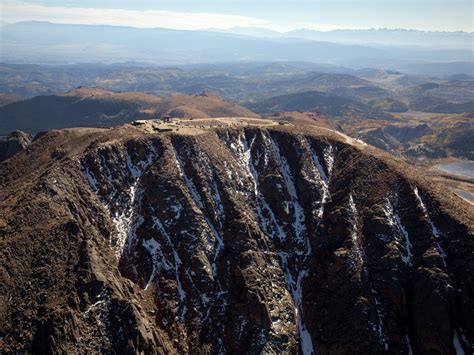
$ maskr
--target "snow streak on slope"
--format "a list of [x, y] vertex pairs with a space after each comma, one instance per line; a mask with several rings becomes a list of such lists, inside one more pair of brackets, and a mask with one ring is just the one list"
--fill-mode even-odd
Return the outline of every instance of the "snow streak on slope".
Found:
[[154, 266], [154, 271], [162, 267], [168, 270], [174, 269], [175, 278], [179, 297], [180, 304], [179, 309], [179, 317], [182, 322], [184, 322], [184, 318], [187, 310], [185, 300], [186, 302], [186, 294], [183, 288], [180, 275], [180, 269], [182, 266], [182, 262], [175, 247], [172, 239], [165, 229], [162, 223], [157, 217], [153, 216], [154, 227], [158, 230], [160, 234], [164, 237], [168, 247], [172, 250], [173, 262], [173, 267], [168, 263], [164, 263], [157, 258], [153, 259], [157, 261], [157, 265]]
[[[261, 131], [258, 137], [257, 133], [248, 141], [244, 134], [240, 134], [235, 141], [229, 143], [230, 148], [234, 151], [237, 160], [242, 167], [253, 186], [253, 191], [256, 202], [255, 207], [260, 226], [265, 233], [274, 239], [277, 244], [288, 240], [284, 227], [277, 220], [274, 212], [265, 199], [259, 188], [259, 169], [266, 168], [271, 158], [276, 162], [279, 173], [285, 185], [278, 188], [284, 189], [289, 197], [289, 201], [280, 201], [287, 205], [292, 218], [291, 227], [295, 247], [291, 254], [283, 250], [278, 251], [281, 267], [284, 273], [286, 286], [294, 301], [301, 348], [304, 354], [314, 353], [311, 337], [303, 321], [302, 314], [302, 283], [309, 273], [304, 267], [306, 260], [311, 254], [311, 248], [306, 231], [304, 211], [299, 202], [295, 185], [291, 170], [286, 159], [281, 153], [278, 143], [265, 131]], [[258, 139], [261, 150], [252, 151], [254, 142]], [[297, 271], [294, 277], [291, 265], [295, 265]], [[253, 152], [256, 157], [254, 161], [252, 157]]]
[[[292, 224], [294, 231], [294, 237], [298, 243], [304, 243], [304, 234], [306, 229], [305, 224], [305, 218], [304, 211], [299, 202], [293, 177], [290, 168], [286, 159], [281, 153], [278, 145], [274, 140], [270, 138], [271, 146], [280, 172], [285, 182], [286, 189], [290, 197], [289, 203], [291, 207], [290, 211], [293, 211], [293, 220]], [[306, 239], [307, 248], [306, 253], [308, 256], [311, 252], [308, 239]]]
[[[215, 274], [216, 270], [216, 262], [220, 254], [224, 247], [223, 239], [213, 222], [206, 216], [204, 208], [205, 207], [204, 200], [200, 193], [199, 193], [193, 180], [187, 176], [184, 170], [184, 162], [183, 160], [175, 148], [173, 151], [174, 152], [175, 162], [180, 176], [183, 180], [194, 202], [198, 208], [202, 217], [205, 221], [210, 233], [213, 237], [213, 246], [211, 247], [214, 251], [214, 254], [212, 268]], [[216, 211], [218, 216], [222, 217], [222, 215], [224, 210], [220, 200], [220, 196], [216, 186], [212, 193], [212, 196], [217, 209]], [[200, 162], [205, 164], [205, 159], [201, 156]], [[210, 169], [209, 163], [203, 169]], [[218, 276], [214, 274], [215, 279]], [[190, 155], [188, 151], [186, 155]]]
[[352, 247], [350, 255], [350, 260], [354, 269], [359, 270], [362, 274], [363, 267], [364, 267], [362, 246], [359, 233], [358, 220], [358, 213], [357, 208], [354, 201], [352, 193], [349, 196], [349, 205], [350, 221], [352, 225], [351, 227], [350, 234], [353, 247]]
[[[91, 167], [83, 162], [82, 167], [86, 179], [94, 190], [101, 198], [101, 200], [105, 207], [111, 214], [116, 233], [112, 238], [112, 244], [118, 259], [122, 256], [126, 247], [134, 240], [137, 226], [144, 221], [139, 212], [139, 208], [142, 192], [139, 187], [141, 177], [144, 173], [153, 163], [157, 154], [155, 149], [152, 145], [148, 145], [146, 151], [146, 156], [134, 164], [126, 147], [121, 154], [114, 151], [108, 151], [104, 148], [98, 150], [97, 154], [100, 159], [94, 158], [95, 167], [98, 169], [101, 176], [105, 181], [98, 182], [98, 177], [92, 172]], [[122, 184], [123, 190], [119, 193], [114, 188], [117, 178], [112, 175], [111, 168], [119, 175], [118, 179]], [[102, 195], [98, 192], [101, 186], [105, 186], [106, 190], [110, 192], [106, 195]], [[103, 157], [107, 154], [108, 160]]]
[[[212, 253], [209, 261], [211, 264], [212, 280], [214, 289], [212, 294], [201, 291], [199, 287], [195, 286], [193, 279], [193, 275], [187, 274], [189, 280], [194, 286], [194, 291], [198, 293], [201, 300], [202, 308], [204, 313], [200, 320], [204, 322], [209, 319], [211, 310], [210, 299], [212, 300], [212, 305], [218, 307], [221, 318], [217, 321], [216, 327], [219, 328], [219, 333], [215, 335], [220, 351], [223, 351], [224, 347], [225, 322], [223, 318], [227, 309], [226, 291], [219, 279], [218, 270], [218, 261], [225, 247], [223, 237], [221, 234], [222, 226], [225, 216], [224, 208], [221, 197], [213, 172], [213, 168], [210, 163], [209, 157], [200, 151], [195, 152], [199, 159], [199, 166], [196, 166], [189, 147], [185, 146], [180, 147], [173, 145], [173, 154], [175, 163], [180, 177], [183, 181], [191, 199], [199, 212], [198, 216], [204, 220], [204, 230], [200, 233], [204, 236], [206, 245], [205, 248], [207, 252]], [[191, 164], [195, 172], [200, 172], [201, 176], [188, 176], [185, 167], [186, 163]], [[213, 216], [206, 213], [209, 207], [207, 203], [209, 196], [212, 210], [214, 211]], [[204, 187], [199, 192], [198, 185], [199, 179], [203, 179]], [[216, 224], [212, 221], [215, 220]]]
[[385, 311], [384, 311], [377, 292], [372, 286], [371, 289], [371, 294], [374, 301], [377, 318], [377, 323], [372, 323], [374, 322], [369, 321], [369, 325], [371, 325], [373, 331], [376, 335], [379, 342], [383, 347], [385, 351], [389, 350], [388, 340], [384, 332], [384, 327], [383, 320], [385, 316]]
[[407, 347], [408, 353], [408, 355], [413, 355], [413, 351], [410, 339], [408, 335], [406, 335], [405, 338], [405, 342]]
[[145, 291], [147, 289], [155, 277], [160, 273], [161, 269], [163, 269], [167, 271], [171, 270], [173, 266], [169, 263], [163, 252], [159, 243], [152, 237], [148, 240], [143, 240], [142, 244], [144, 248], [148, 251], [152, 258], [153, 269], [149, 279], [145, 287]]
[[330, 176], [332, 172], [334, 164], [334, 147], [330, 144], [328, 144], [324, 151], [324, 157], [326, 164], [328, 172], [329, 177]]
[[384, 212], [389, 224], [393, 230], [396, 243], [398, 247], [401, 247], [401, 257], [403, 262], [409, 266], [412, 266], [413, 255], [412, 254], [412, 245], [408, 233], [406, 229], [402, 224], [399, 215], [395, 213], [392, 204], [388, 198], [386, 204], [384, 208]]
[[[259, 177], [256, 169], [251, 157], [251, 147], [256, 138], [255, 136], [249, 145], [244, 134], [240, 134], [236, 142], [230, 142], [230, 148], [235, 152], [237, 161], [240, 165], [251, 183], [254, 197], [256, 200], [255, 207], [260, 224], [266, 233], [272, 236], [277, 236], [282, 241], [286, 239], [286, 235], [283, 230], [282, 226], [278, 223], [274, 213], [261, 193], [259, 187]], [[268, 219], [265, 215], [269, 215]]]
[[443, 263], [445, 267], [447, 266], [447, 262], [446, 261], [447, 255], [441, 245], [441, 237], [442, 239], [441, 233], [433, 223], [431, 218], [425, 205], [420, 195], [417, 187], [413, 187], [415, 188], [413, 190], [417, 198], [419, 204], [423, 211], [424, 215], [430, 226], [432, 234], [434, 237], [438, 252], [440, 255], [442, 259]]
[[318, 156], [314, 150], [311, 146], [307, 140], [306, 142], [307, 148], [310, 152], [314, 167], [316, 171], [319, 178], [319, 183], [322, 187], [322, 191], [323, 191], [319, 209], [315, 212], [318, 219], [322, 218], [324, 211], [324, 204], [326, 203], [329, 196], [329, 181], [334, 161], [332, 145], [328, 144], [324, 151], [324, 158], [328, 171], [327, 175], [325, 171]]
[[281, 255], [287, 281], [287, 285], [292, 293], [296, 308], [301, 347], [303, 354], [313, 354], [313, 347], [311, 337], [304, 323], [302, 314], [303, 310], [302, 297], [302, 283], [308, 275], [308, 270], [303, 267], [307, 258], [312, 254], [311, 245], [306, 233], [305, 220], [304, 212], [299, 202], [293, 177], [290, 168], [286, 159], [281, 153], [278, 144], [274, 139], [270, 138], [271, 146], [280, 172], [285, 182], [286, 189], [290, 197], [291, 212], [293, 210], [293, 220], [292, 224], [294, 232], [294, 237], [299, 246], [296, 251], [296, 256], [300, 265], [299, 270], [296, 277], [291, 276], [291, 272], [288, 266], [287, 255], [282, 253]]
[[83, 319], [89, 324], [89, 328], [85, 332], [95, 337], [100, 336], [107, 337], [108, 331], [111, 324], [112, 306], [110, 300], [110, 296], [106, 290], [104, 290], [99, 294], [92, 300], [93, 303], [87, 307], [87, 309], [80, 314]]
[[98, 193], [100, 184], [97, 180], [93, 172], [91, 172], [89, 167], [88, 166], [83, 164], [82, 169], [83, 167], [84, 175], [89, 184], [92, 188], [95, 193]]
[[456, 355], [465, 355], [465, 353], [462, 347], [460, 339], [456, 330], [454, 330], [453, 345], [455, 349], [456, 353]]
[[372, 285], [370, 278], [364, 247], [361, 238], [361, 231], [359, 230], [360, 216], [352, 194], [351, 192], [349, 195], [349, 208], [351, 226], [350, 235], [352, 243], [351, 251], [349, 255], [352, 268], [358, 272], [358, 277], [367, 280], [370, 288], [370, 293], [375, 310], [376, 322], [369, 320], [368, 322], [372, 331], [385, 351], [388, 351], [389, 346], [387, 337], [384, 331], [384, 318], [386, 314], [377, 291]]

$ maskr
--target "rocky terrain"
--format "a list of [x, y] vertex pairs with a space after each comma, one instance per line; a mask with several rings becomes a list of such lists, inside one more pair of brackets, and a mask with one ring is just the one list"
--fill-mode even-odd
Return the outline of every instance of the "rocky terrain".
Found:
[[230, 353], [377, 354], [381, 353], [448, 354], [472, 353], [474, 342], [474, 213], [472, 207], [405, 164], [376, 149], [329, 129], [277, 124], [270, 121], [233, 119], [203, 122], [183, 121], [168, 125], [171, 131], [159, 132], [152, 122], [135, 127], [63, 129], [41, 135], [28, 148], [0, 164], [0, 353], [26, 352], [39, 353]]

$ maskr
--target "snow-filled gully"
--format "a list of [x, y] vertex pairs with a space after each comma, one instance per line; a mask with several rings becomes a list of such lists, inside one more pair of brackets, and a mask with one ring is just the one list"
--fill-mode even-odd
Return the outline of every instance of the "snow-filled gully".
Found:
[[[201, 213], [201, 214], [204, 219], [209, 230], [214, 238], [214, 254], [212, 264], [213, 275], [216, 280], [217, 278], [217, 268], [216, 263], [218, 258], [224, 247], [223, 239], [218, 230], [211, 220], [205, 215], [203, 198], [198, 191], [193, 181], [184, 173], [184, 164], [183, 160], [175, 149], [173, 149], [174, 156], [177, 169], [178, 169], [179, 175], [183, 180], [190, 195], [193, 201]], [[212, 195], [216, 208], [218, 218], [222, 218], [224, 211], [221, 201], [220, 195], [216, 185], [214, 185], [213, 188]]]
[[439, 254], [440, 255], [444, 266], [446, 267], [447, 265], [446, 261], [447, 255], [442, 246], [441, 243], [442, 236], [441, 233], [434, 224], [428, 212], [427, 208], [420, 195], [417, 187], [414, 187], [413, 190], [416, 197], [418, 201], [419, 206], [420, 206], [429, 225]]
[[400, 250], [402, 260], [406, 265], [411, 267], [413, 262], [412, 246], [409, 235], [406, 229], [403, 225], [401, 221], [400, 216], [395, 211], [390, 199], [387, 198], [386, 204], [383, 210], [389, 225], [392, 229], [394, 233], [395, 239], [397, 246]]
[[[355, 201], [351, 192], [349, 196], [348, 208], [351, 225], [350, 235], [352, 243], [352, 248], [350, 256], [350, 262], [352, 266], [358, 273], [361, 278], [365, 278], [369, 284], [370, 294], [375, 310], [376, 322], [369, 320], [368, 323], [373, 333], [378, 340], [379, 344], [383, 347], [384, 351], [388, 351], [389, 347], [388, 340], [384, 330], [384, 320], [386, 313], [377, 291], [373, 286], [371, 280], [370, 280], [366, 262], [366, 256], [363, 244], [360, 238], [359, 223], [359, 213]], [[384, 211], [388, 215], [386, 219], [395, 219], [392, 210], [387, 211], [388, 206]], [[400, 229], [402, 227], [397, 225]]]
[[[211, 265], [213, 278], [217, 290], [212, 301], [219, 302], [220, 314], [225, 314], [225, 310], [227, 306], [226, 298], [226, 293], [219, 280], [218, 274], [217, 263], [220, 255], [224, 249], [224, 240], [219, 231], [222, 227], [223, 220], [225, 215], [219, 191], [215, 180], [213, 180], [209, 192], [212, 198], [218, 224], [218, 229], [205, 212], [205, 203], [195, 184], [191, 178], [186, 175], [184, 167], [186, 156], [182, 157], [179, 153], [176, 147], [172, 149], [175, 163], [179, 176], [183, 181], [192, 201], [196, 206], [205, 222], [205, 224], [208, 229], [207, 234], [213, 235], [213, 250], [214, 254], [211, 261]], [[208, 295], [200, 291], [196, 286], [194, 291], [199, 292], [203, 308], [207, 310], [204, 316], [203, 320], [209, 319], [210, 314], [209, 299]], [[220, 327], [221, 336], [216, 337], [221, 349], [224, 349], [223, 335], [225, 330], [225, 322], [221, 322]], [[208, 158], [199, 152], [201, 163], [208, 162], [201, 169], [209, 172], [211, 169]], [[191, 276], [188, 277], [192, 283]], [[186, 151], [187, 155], [190, 154]]]
[[[434, 224], [429, 213], [425, 203], [420, 195], [418, 188], [414, 186], [413, 191], [417, 199], [418, 203], [421, 208], [426, 219], [430, 227], [432, 236], [434, 237], [435, 244], [438, 252], [441, 257], [444, 267], [447, 268], [447, 254], [441, 244], [443, 236], [441, 232]], [[452, 342], [455, 349], [457, 355], [464, 355], [465, 353], [462, 347], [462, 343], [458, 334], [458, 330], [455, 329]], [[459, 329], [461, 336], [462, 338], [462, 329]], [[468, 343], [466, 340], [464, 343]]]
[[135, 165], [125, 147], [121, 156], [111, 153], [112, 157], [109, 161], [105, 161], [99, 150], [98, 153], [100, 161], [98, 165], [101, 174], [106, 180], [104, 184], [110, 188], [113, 186], [113, 179], [109, 166], [115, 164], [119, 166], [125, 165], [126, 169], [117, 169], [125, 188], [123, 195], [118, 198], [114, 195], [114, 189], [106, 196], [99, 196], [99, 183], [96, 176], [91, 172], [89, 167], [83, 164], [83, 171], [86, 179], [99, 197], [104, 206], [111, 215], [111, 219], [115, 227], [116, 233], [112, 238], [112, 245], [118, 259], [122, 256], [126, 248], [135, 238], [136, 229], [142, 220], [139, 210], [142, 192], [139, 186], [141, 177], [152, 164], [155, 160], [157, 155], [156, 149], [150, 144], [147, 149], [148, 153], [143, 161], [142, 159]]
[[[308, 275], [308, 270], [304, 267], [312, 254], [311, 246], [306, 228], [304, 210], [300, 204], [294, 180], [288, 163], [285, 157], [281, 152], [278, 142], [266, 132], [262, 131], [259, 138], [256, 133], [248, 142], [244, 134], [240, 134], [235, 141], [230, 141], [229, 145], [242, 169], [252, 184], [255, 203], [255, 208], [259, 223], [263, 231], [274, 240], [277, 244], [289, 240], [284, 227], [276, 220], [274, 212], [265, 199], [259, 188], [259, 176], [258, 167], [262, 157], [264, 166], [268, 164], [270, 153], [276, 163], [284, 184], [283, 188], [289, 197], [287, 203], [292, 216], [291, 228], [294, 242], [294, 251], [290, 254], [282, 249], [278, 253], [281, 267], [284, 274], [286, 286], [292, 297], [294, 303], [301, 348], [303, 354], [311, 354], [315, 353], [310, 335], [303, 321], [302, 283]], [[319, 158], [307, 142], [303, 145], [312, 160], [311, 166], [319, 180], [318, 182], [323, 190], [320, 210], [316, 214], [318, 218], [322, 217], [324, 205], [329, 195], [329, 177], [324, 170]], [[329, 144], [325, 151], [324, 160], [330, 174], [332, 170], [333, 161], [333, 149]], [[252, 155], [253, 144], [258, 138], [263, 142], [264, 151], [254, 153], [257, 157], [253, 162]], [[294, 276], [289, 266], [291, 258], [291, 264], [297, 265], [297, 272]]]

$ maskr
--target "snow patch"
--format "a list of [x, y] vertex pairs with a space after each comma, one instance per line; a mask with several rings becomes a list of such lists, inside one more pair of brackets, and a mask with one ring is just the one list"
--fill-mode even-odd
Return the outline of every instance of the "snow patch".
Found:
[[169, 234], [166, 231], [163, 225], [159, 219], [155, 216], [152, 217], [155, 229], [159, 231], [164, 238], [169, 248], [172, 250], [175, 278], [177, 285], [177, 289], [180, 302], [179, 303], [179, 317], [181, 321], [183, 321], [187, 310], [185, 302], [186, 298], [186, 294], [182, 286], [182, 283], [180, 277], [180, 269], [182, 264], [181, 260]]
[[172, 270], [173, 266], [169, 262], [165, 256], [162, 250], [161, 245], [154, 239], [152, 238], [148, 240], [143, 240], [142, 245], [148, 252], [152, 258], [153, 269], [149, 279], [144, 289], [147, 290], [153, 279], [157, 276], [161, 269], [168, 271]]
[[[216, 263], [219, 256], [224, 247], [224, 243], [222, 237], [210, 219], [206, 215], [204, 212], [204, 204], [203, 199], [201, 195], [198, 191], [193, 181], [188, 177], [184, 171], [184, 163], [177, 151], [173, 148], [175, 158], [175, 162], [179, 172], [180, 177], [182, 178], [194, 202], [200, 211], [200, 213], [214, 238], [214, 257], [212, 262], [212, 266], [214, 278], [216, 278], [217, 269], [216, 267]], [[215, 190], [212, 195], [215, 203], [219, 206], [218, 209], [218, 214], [223, 212], [223, 208], [218, 190], [215, 184]]]
[[328, 144], [324, 151], [324, 158], [328, 172], [329, 177], [332, 173], [332, 172], [334, 165], [334, 149], [332, 145], [330, 144]]
[[[115, 227], [116, 233], [111, 237], [112, 246], [118, 259], [122, 256], [125, 250], [126, 246], [131, 244], [135, 237], [135, 232], [137, 227], [143, 220], [138, 212], [142, 192], [139, 188], [140, 178], [156, 158], [157, 154], [155, 149], [152, 145], [148, 145], [147, 150], [147, 156], [135, 164], [126, 148], [123, 150], [122, 155], [114, 151], [108, 152], [104, 148], [100, 148], [95, 152], [94, 163], [97, 164], [101, 179], [93, 173], [85, 161], [81, 162], [84, 175], [87, 181], [111, 215], [111, 219]], [[125, 169], [116, 169], [118, 176], [114, 179], [111, 173], [110, 166], [117, 168], [125, 165]], [[117, 191], [115, 179], [119, 179], [125, 189], [122, 191]], [[109, 193], [106, 195], [101, 195], [102, 190]], [[104, 158], [106, 154], [108, 159]]]
[[444, 250], [441, 245], [441, 241], [442, 237], [441, 233], [437, 228], [432, 221], [427, 209], [427, 208], [422, 199], [420, 195], [417, 186], [416, 188], [415, 186], [413, 190], [417, 198], [418, 202], [431, 229], [432, 234], [435, 238], [435, 243], [437, 247], [438, 252], [440, 255], [443, 263], [446, 268], [447, 265], [446, 260], [447, 256], [446, 252]]
[[88, 166], [84, 165], [83, 164], [84, 174], [86, 179], [93, 190], [93, 191], [97, 193], [99, 190], [99, 182], [98, 182], [96, 177], [95, 176], [90, 170]]
[[[137, 226], [143, 221], [142, 217], [137, 213], [139, 208], [138, 204], [141, 199], [141, 190], [137, 192], [138, 179], [129, 188], [126, 192], [128, 196], [128, 200], [122, 211], [116, 210], [115, 214], [112, 217], [112, 221], [115, 226], [116, 232], [115, 239], [116, 243], [115, 248], [117, 257], [120, 258], [124, 251], [127, 240], [131, 241], [135, 234]], [[108, 209], [111, 210], [112, 206]]]
[[457, 330], [454, 330], [453, 343], [456, 353], [456, 355], [465, 355], [465, 353], [462, 347], [461, 343]]
[[376, 335], [379, 340], [379, 343], [383, 346], [385, 351], [388, 351], [389, 347], [388, 344], [388, 340], [386, 336], [383, 331], [384, 326], [383, 325], [383, 319], [385, 315], [385, 311], [382, 309], [382, 305], [378, 297], [378, 293], [375, 289], [371, 288], [371, 293], [375, 304], [375, 308], [378, 320], [377, 324], [370, 322], [369, 323], [372, 327], [372, 329]]
[[412, 349], [411, 342], [408, 335], [406, 335], [405, 338], [406, 346], [407, 344], [408, 355], [413, 355], [413, 351]]
[[402, 245], [401, 256], [402, 260], [407, 266], [412, 266], [413, 257], [412, 250], [412, 245], [408, 233], [406, 229], [401, 222], [400, 216], [394, 212], [394, 208], [389, 199], [387, 199], [386, 204], [383, 210], [388, 222], [392, 229], [395, 233], [395, 239], [398, 245]]
[[[290, 199], [289, 203], [292, 207], [293, 213], [293, 221], [292, 223], [295, 235], [295, 239], [300, 243], [303, 242], [303, 235], [305, 231], [305, 218], [304, 211], [299, 202], [293, 178], [291, 172], [290, 168], [285, 157], [281, 153], [278, 144], [274, 140], [270, 138], [272, 149], [281, 174], [286, 184], [286, 186]], [[307, 254], [311, 253], [310, 246], [308, 251], [307, 249]]]
[[[300, 260], [301, 263], [312, 254], [311, 245], [308, 238], [304, 239], [306, 232], [304, 211], [299, 202], [296, 189], [289, 165], [286, 159], [281, 153], [278, 144], [274, 139], [270, 138], [269, 141], [279, 169], [285, 183], [287, 191], [290, 197], [289, 205], [292, 206], [293, 216], [293, 222], [292, 224], [295, 235], [295, 239], [302, 248], [301, 253], [297, 250], [294, 251], [297, 255], [302, 255], [303, 260]], [[308, 270], [300, 268], [295, 280], [291, 274], [288, 263], [288, 253], [280, 252], [281, 263], [284, 271], [287, 287], [291, 293], [296, 307], [296, 313], [301, 349], [303, 354], [314, 354], [314, 349], [311, 337], [304, 323], [302, 316], [303, 305], [302, 300], [302, 283], [308, 275]]]
[[[322, 218], [324, 211], [324, 206], [329, 196], [329, 176], [326, 174], [318, 156], [311, 147], [307, 141], [307, 145], [314, 165], [319, 176], [322, 189], [323, 193], [319, 209], [315, 215], [320, 219]], [[328, 173], [332, 172], [333, 161], [332, 148], [329, 144], [325, 151], [325, 160], [328, 167]]]
[[359, 229], [357, 223], [358, 217], [358, 213], [357, 208], [354, 201], [352, 193], [349, 196], [349, 207], [351, 227], [350, 234], [351, 239], [353, 246], [350, 253], [350, 258], [354, 268], [361, 267], [363, 266], [363, 253], [360, 240], [359, 233]]
[[[252, 147], [258, 135], [254, 135], [249, 143], [244, 134], [240, 134], [235, 142], [230, 142], [229, 146], [234, 152], [238, 163], [252, 184], [252, 194], [255, 199], [255, 209], [259, 224], [264, 232], [269, 236], [279, 242], [286, 240], [286, 235], [283, 228], [278, 222], [273, 211], [266, 201], [259, 188], [259, 175], [257, 169], [263, 160], [263, 167], [266, 167], [270, 159], [267, 150], [272, 151], [285, 184], [278, 189], [287, 189], [290, 201], [286, 201], [293, 211], [293, 221], [292, 226], [297, 244], [292, 256], [298, 260], [291, 260], [292, 264], [297, 263], [302, 264], [303, 259], [307, 258], [311, 253], [311, 248], [308, 240], [302, 240], [305, 235], [304, 215], [303, 210], [298, 201], [296, 189], [287, 161], [281, 154], [278, 145], [265, 131], [260, 131], [263, 144], [263, 152], [257, 152], [255, 162], [252, 158]], [[289, 254], [283, 251], [279, 251], [280, 264], [284, 275], [286, 287], [292, 297], [294, 304], [301, 347], [303, 354], [314, 354], [311, 337], [302, 319], [302, 283], [308, 274], [308, 270], [302, 270], [293, 278], [288, 260]], [[273, 325], [273, 331], [276, 332], [281, 322], [276, 321]]]

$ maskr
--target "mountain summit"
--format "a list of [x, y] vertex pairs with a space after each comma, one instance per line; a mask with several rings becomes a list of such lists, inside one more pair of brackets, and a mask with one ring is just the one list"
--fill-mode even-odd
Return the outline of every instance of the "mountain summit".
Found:
[[217, 353], [413, 353], [469, 353], [474, 341], [474, 278], [474, 214], [468, 205], [404, 164], [356, 140], [327, 129], [304, 126], [281, 125], [268, 120], [224, 119], [206, 120], [179, 120], [165, 125], [150, 122], [107, 129], [91, 128], [55, 130], [36, 138], [28, 148], [0, 164], [0, 207], [1, 277], [0, 348], [2, 352], [181, 353], [194, 352]]

